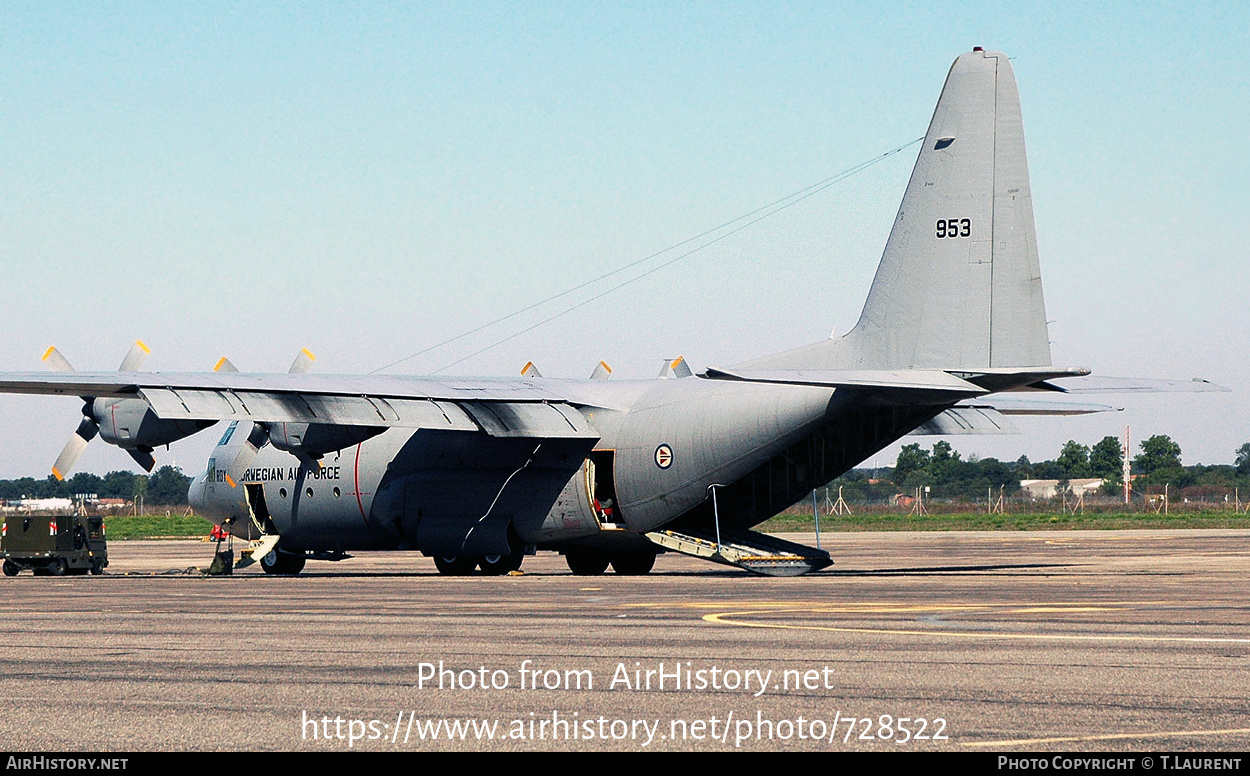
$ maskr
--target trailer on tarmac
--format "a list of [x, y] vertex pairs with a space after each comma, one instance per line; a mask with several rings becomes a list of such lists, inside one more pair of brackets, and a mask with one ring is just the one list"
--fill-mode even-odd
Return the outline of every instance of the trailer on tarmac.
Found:
[[103, 518], [99, 516], [71, 515], [6, 515], [0, 532], [0, 557], [4, 557], [3, 570], [4, 576], [14, 576], [24, 569], [32, 570], [35, 575], [101, 574], [108, 565], [107, 548]]

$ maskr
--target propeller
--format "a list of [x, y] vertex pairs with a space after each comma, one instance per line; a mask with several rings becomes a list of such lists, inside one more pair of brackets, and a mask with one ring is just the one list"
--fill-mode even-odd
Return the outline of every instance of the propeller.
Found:
[[[84, 396], [83, 419], [52, 467], [52, 474], [61, 481], [73, 468], [91, 440], [99, 434], [100, 426], [94, 414], [96, 397]], [[150, 353], [150, 349], [141, 341], [136, 341], [124, 358], [118, 371], [125, 372], [138, 371]], [[41, 358], [49, 369], [56, 372], [75, 372], [69, 361], [54, 346], [49, 348]], [[150, 450], [126, 450], [135, 461], [148, 472], [156, 465]]]
[[693, 373], [684, 357], [680, 356], [674, 359], [665, 359], [658, 377], [661, 379], [690, 377]]
[[[233, 488], [243, 479], [243, 475], [250, 467], [261, 449], [270, 442], [270, 427], [266, 423], [253, 421], [253, 426], [244, 443], [226, 471], [224, 476], [228, 484]], [[291, 374], [305, 374], [312, 368], [315, 357], [306, 347], [298, 353], [288, 371]], [[213, 371], [238, 372], [237, 368], [225, 357], [221, 357]], [[300, 462], [311, 469], [318, 469], [321, 462], [305, 454], [295, 453]]]

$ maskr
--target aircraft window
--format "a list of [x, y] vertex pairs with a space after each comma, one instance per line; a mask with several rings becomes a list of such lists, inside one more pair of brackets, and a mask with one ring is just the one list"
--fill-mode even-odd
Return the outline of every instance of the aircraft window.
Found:
[[230, 440], [234, 432], [237, 425], [237, 421], [233, 421], [226, 430], [218, 443], [218, 446], [225, 446]]
[[286, 498], [287, 494], [287, 492], [285, 488], [280, 488], [279, 490], [279, 494], [281, 498]]
[[337, 498], [341, 497], [341, 492], [339, 488], [335, 487], [333, 490], [333, 494], [335, 498]]
[[310, 498], [313, 497], [313, 489], [310, 487], [306, 489], [306, 496]]

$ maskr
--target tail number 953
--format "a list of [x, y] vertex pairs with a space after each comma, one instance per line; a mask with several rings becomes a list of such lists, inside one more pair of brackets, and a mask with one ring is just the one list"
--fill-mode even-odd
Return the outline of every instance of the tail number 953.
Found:
[[971, 233], [971, 222], [969, 218], [964, 218], [960, 219], [940, 219], [936, 221], [936, 238], [950, 238], [969, 237]]

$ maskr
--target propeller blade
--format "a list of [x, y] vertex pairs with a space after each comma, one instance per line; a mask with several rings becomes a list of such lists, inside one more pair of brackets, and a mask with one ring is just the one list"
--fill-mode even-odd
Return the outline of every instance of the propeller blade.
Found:
[[121, 372], [127, 372], [138, 371], [142, 366], [150, 353], [150, 349], [141, 341], [136, 341], [124, 358], [118, 369]]
[[609, 378], [612, 371], [610, 367], [604, 361], [600, 361], [590, 377], [590, 379], [601, 380], [605, 380]]
[[251, 431], [227, 469], [225, 475], [228, 484], [233, 488], [243, 479], [243, 475], [250, 467], [261, 449], [268, 441], [268, 430], [259, 423], [254, 423]]
[[155, 466], [156, 461], [153, 455], [149, 452], [145, 452], [137, 450], [127, 450], [127, 453], [146, 471], [151, 472]]
[[99, 428], [93, 417], [84, 417], [78, 427], [65, 446], [52, 468], [52, 473], [58, 480], [62, 480], [71, 472], [79, 458], [90, 442], [99, 432]]
[[88, 445], [88, 440], [77, 434], [72, 435], [54, 464], [51, 472], [58, 481], [65, 480], [65, 476], [69, 474]]
[[300, 351], [297, 355], [289, 370], [289, 374], [301, 374], [306, 373], [311, 370], [315, 357], [309, 350], [305, 348]]
[[692, 375], [692, 371], [684, 358], [680, 356], [674, 359], [666, 359], [658, 376], [660, 379], [673, 378], [680, 378], [687, 377]]
[[42, 357], [45, 364], [51, 371], [58, 372], [71, 372], [76, 371], [68, 361], [54, 346], [50, 346]]
[[532, 361], [526, 364], [521, 370], [521, 374], [523, 377], [534, 378], [541, 378], [542, 375]]
[[227, 357], [222, 356], [213, 368], [213, 372], [221, 372], [236, 373], [240, 371], [237, 368]]

